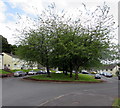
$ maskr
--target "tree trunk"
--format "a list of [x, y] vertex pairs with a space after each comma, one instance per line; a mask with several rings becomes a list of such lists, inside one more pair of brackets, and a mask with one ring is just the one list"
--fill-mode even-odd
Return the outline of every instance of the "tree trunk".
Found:
[[52, 77], [50, 75], [49, 66], [46, 66], [47, 70], [47, 75], [48, 73], [47, 77]]
[[63, 74], [65, 74], [65, 71], [63, 69]]
[[76, 71], [75, 74], [75, 80], [79, 80], [78, 73], [78, 71]]
[[65, 75], [68, 75], [67, 71], [65, 71]]
[[72, 72], [73, 68], [72, 67], [72, 63], [70, 63], [70, 78], [72, 78]]
[[75, 80], [79, 80], [78, 72], [79, 66], [80, 65], [77, 66], [76, 64], [75, 71]]
[[70, 78], [72, 78], [72, 70], [70, 70]]

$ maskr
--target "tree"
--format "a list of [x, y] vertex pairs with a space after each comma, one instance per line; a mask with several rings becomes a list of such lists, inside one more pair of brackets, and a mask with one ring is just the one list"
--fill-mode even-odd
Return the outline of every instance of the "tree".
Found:
[[1, 47], [2, 46], [1, 50], [2, 48], [2, 52], [9, 53], [11, 53], [11, 45], [9, 44], [8, 43], [7, 39], [1, 35], [0, 36], [0, 40], [2, 43]]
[[0, 52], [10, 53], [15, 54], [15, 51], [17, 47], [16, 45], [12, 45], [8, 43], [7, 38], [6, 38], [1, 35], [0, 36], [0, 41], [2, 45], [1, 46], [2, 51]]
[[[54, 20], [51, 17], [52, 13], [50, 11], [52, 10], [47, 10], [45, 11], [41, 14], [41, 17], [39, 17], [37, 23], [39, 20], [39, 24], [41, 25], [37, 25], [35, 30], [31, 29], [28, 32], [24, 32], [24, 36], [22, 40], [21, 41], [21, 46], [17, 51], [17, 53], [21, 58], [26, 60], [29, 61], [38, 62], [36, 63], [41, 64], [46, 67], [48, 75], [48, 77], [50, 77], [50, 73], [49, 71], [51, 59], [50, 56], [51, 58], [52, 45], [51, 40], [54, 34], [53, 29], [49, 29], [52, 28], [54, 23], [53, 24]], [[49, 8], [52, 9], [53, 9], [53, 5], [52, 7]], [[47, 15], [48, 14], [50, 15]], [[22, 53], [23, 52], [25, 53]]]
[[[114, 22], [113, 17], [109, 14], [109, 10], [110, 8], [105, 4], [101, 7], [97, 7], [97, 8], [94, 12], [85, 15], [87, 15], [86, 17], [82, 19], [81, 12], [78, 15], [78, 17], [71, 17], [66, 15], [68, 14], [64, 13], [58, 14], [55, 9], [55, 5], [54, 4], [49, 7], [49, 9], [45, 11], [39, 16], [37, 21], [37, 25], [35, 25], [35, 29], [31, 29], [28, 31], [23, 32], [23, 36], [21, 40], [21, 46], [22, 44], [21, 50], [18, 51], [20, 56], [24, 59], [33, 61], [41, 64], [47, 68], [48, 76], [50, 76], [49, 69], [49, 67], [58, 67], [63, 68], [64, 72], [70, 70], [70, 75], [72, 78], [72, 71], [75, 70], [75, 78], [77, 81], [78, 77], [78, 71], [82, 69], [83, 68], [87, 68], [94, 67], [98, 65], [100, 65], [102, 60], [106, 60], [111, 57], [111, 50], [112, 45], [110, 41], [113, 37], [112, 38], [114, 27], [113, 29]], [[88, 12], [85, 5], [84, 4], [86, 12], [88, 13]]]
[[[58, 38], [56, 38], [56, 43], [54, 49], [54, 54], [57, 60], [62, 60], [58, 62], [58, 66], [62, 61], [64, 61], [63, 66], [64, 68], [64, 64], [66, 64], [70, 66], [76, 71], [76, 76], [75, 78], [77, 81], [78, 77], [78, 73], [79, 69], [86, 68], [88, 68], [98, 66], [102, 64], [101, 61], [103, 60], [107, 60], [111, 58], [113, 58], [113, 52], [116, 50], [112, 51], [111, 52], [111, 48], [113, 48], [113, 46], [111, 42], [110, 43], [110, 39], [113, 39], [113, 34], [112, 34], [115, 29], [114, 30], [114, 25], [115, 23], [112, 15], [109, 15], [109, 12], [110, 8], [105, 4], [104, 3], [103, 7], [98, 6], [98, 8], [93, 12], [86, 15], [88, 15], [85, 19], [84, 24], [82, 21], [81, 23], [81, 18], [73, 20], [69, 20], [69, 23], [62, 22], [65, 24], [61, 24], [65, 26], [59, 26], [61, 27], [59, 32], [57, 32]], [[86, 6], [84, 4], [85, 8], [86, 10]], [[61, 32], [62, 30], [62, 34]]]

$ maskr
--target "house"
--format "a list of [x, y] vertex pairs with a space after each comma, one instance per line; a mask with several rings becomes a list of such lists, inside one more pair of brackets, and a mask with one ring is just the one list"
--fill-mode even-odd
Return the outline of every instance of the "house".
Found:
[[[0, 56], [1, 69], [11, 69], [9, 70], [18, 69], [27, 69], [32, 67], [29, 65], [28, 64], [26, 61], [20, 59], [15, 55], [2, 52], [4, 53], [0, 54], [3, 56]], [[34, 64], [34, 68], [37, 68], [37, 66], [38, 65]]]
[[3, 69], [2, 65], [3, 67], [3, 55], [4, 54], [0, 53], [0, 69]]
[[6, 53], [2, 53], [3, 57], [2, 55], [2, 61], [3, 59], [2, 64], [3, 65], [2, 68], [5, 69], [7, 68], [10, 69], [12, 68], [12, 56], [11, 55]]
[[120, 67], [116, 64], [109, 64], [111, 65], [106, 65], [101, 68], [101, 69], [97, 71], [98, 73], [102, 72], [106, 72], [111, 73], [114, 75], [116, 74], [116, 72], [120, 70]]

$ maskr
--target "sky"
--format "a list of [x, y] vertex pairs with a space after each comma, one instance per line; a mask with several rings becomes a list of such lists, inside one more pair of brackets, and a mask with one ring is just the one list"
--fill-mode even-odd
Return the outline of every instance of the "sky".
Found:
[[[55, 3], [58, 10], [63, 10], [63, 9], [72, 13], [72, 12], [75, 13], [75, 9], [82, 9], [82, 3], [86, 4], [87, 7], [91, 10], [97, 9], [95, 8], [98, 6], [103, 5], [104, 1], [110, 8], [110, 12], [114, 17], [117, 26], [118, 22], [118, 4], [119, 0], [85, 0], [0, 0], [0, 35], [4, 36], [8, 40], [9, 44], [13, 44], [12, 45], [16, 44], [16, 40], [18, 40], [15, 38], [16, 33], [16, 29], [21, 29], [23, 25], [19, 26], [15, 23], [17, 23], [19, 19], [19, 17], [22, 17], [21, 22], [24, 22], [24, 25], [29, 26], [31, 26], [27, 23], [26, 22], [26, 16], [32, 17], [34, 16], [46, 8], [52, 3]], [[116, 39], [114, 40], [116, 44], [118, 42], [117, 40], [118, 36], [117, 29], [116, 30], [116, 36], [115, 34]]]

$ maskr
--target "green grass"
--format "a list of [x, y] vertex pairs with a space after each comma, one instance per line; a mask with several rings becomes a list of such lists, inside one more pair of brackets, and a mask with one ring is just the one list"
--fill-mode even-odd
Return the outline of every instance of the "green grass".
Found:
[[43, 74], [45, 75], [38, 75], [29, 77], [33, 79], [44, 80], [52, 80], [65, 81], [84, 81], [88, 82], [86, 81], [91, 82], [100, 82], [100, 80], [98, 80], [94, 79], [94, 77], [89, 75], [81, 74], [79, 74], [79, 80], [75, 80], [75, 75], [74, 73], [72, 78], [71, 79], [69, 75], [65, 75], [62, 73], [53, 73], [52, 72], [51, 77], [47, 77], [47, 75]]
[[115, 99], [115, 100], [112, 106], [114, 107], [112, 108], [120, 108], [120, 98], [119, 98]]
[[3, 70], [0, 69], [0, 74], [8, 74], [10, 73]]
[[57, 71], [53, 70], [49, 70], [54, 73]]

